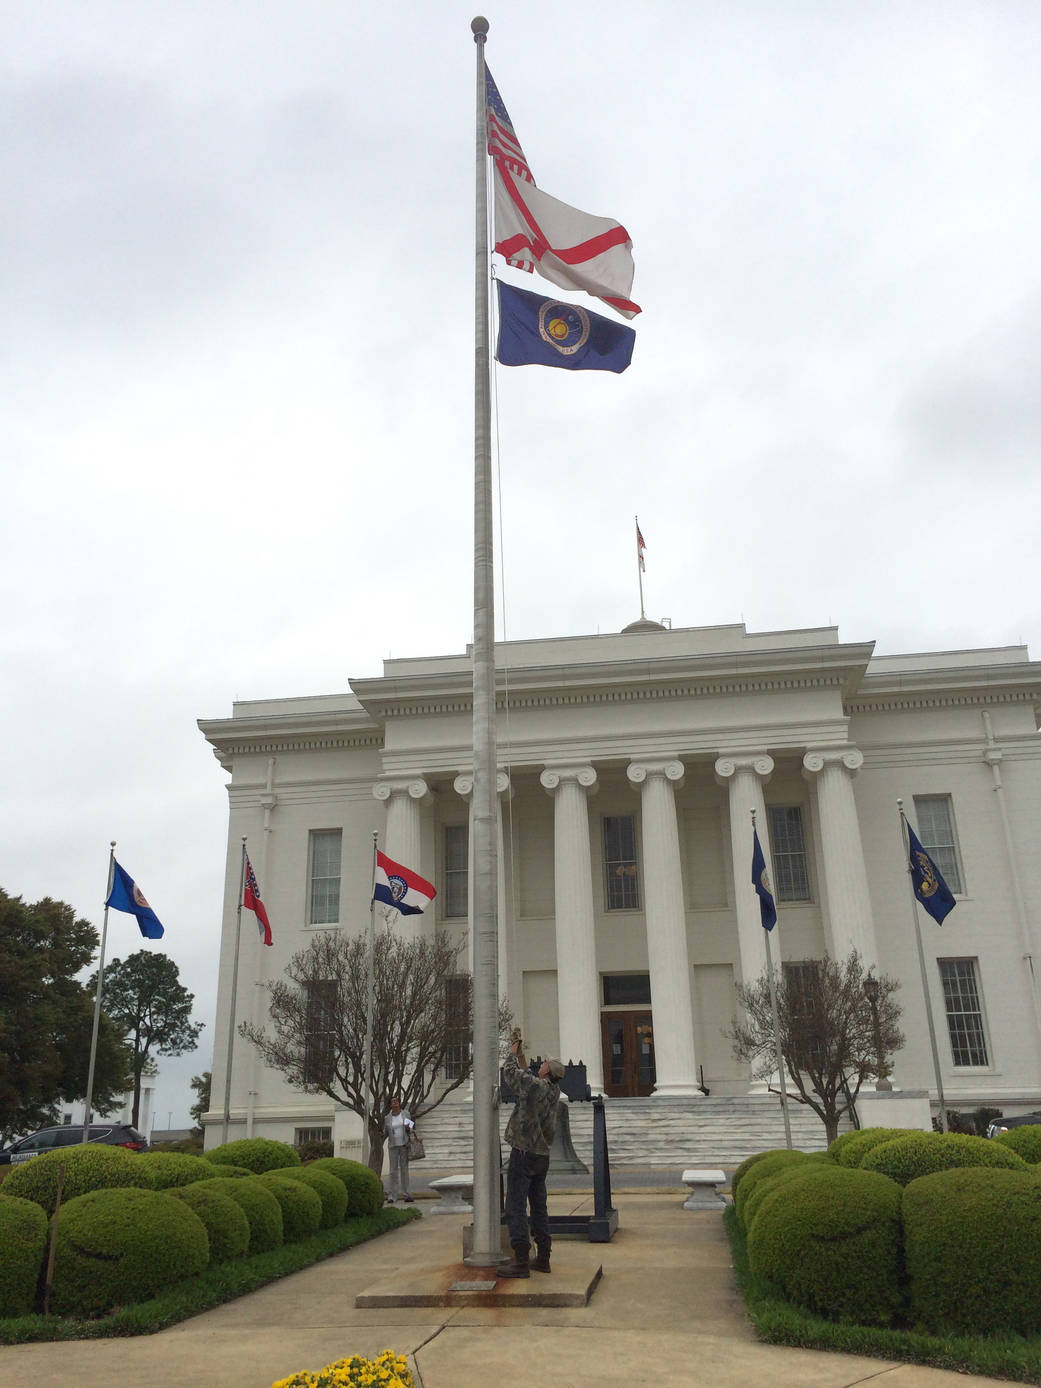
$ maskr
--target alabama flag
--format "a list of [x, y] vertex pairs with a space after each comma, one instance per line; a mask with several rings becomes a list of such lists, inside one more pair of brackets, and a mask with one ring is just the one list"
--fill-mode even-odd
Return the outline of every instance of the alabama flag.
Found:
[[424, 911], [436, 894], [433, 885], [408, 868], [391, 860], [381, 852], [377, 851], [373, 895], [373, 900], [384, 904], [404, 914], [417, 914]]

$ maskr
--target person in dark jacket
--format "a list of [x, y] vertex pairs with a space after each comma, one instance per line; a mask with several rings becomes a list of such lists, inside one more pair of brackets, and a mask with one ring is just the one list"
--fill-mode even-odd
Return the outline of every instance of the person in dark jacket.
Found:
[[[506, 1210], [513, 1256], [511, 1262], [498, 1269], [497, 1277], [529, 1278], [529, 1267], [549, 1273], [551, 1241], [548, 1221], [546, 1183], [550, 1149], [555, 1131], [560, 1093], [559, 1082], [565, 1072], [561, 1060], [554, 1058], [543, 1062], [536, 1077], [528, 1070], [521, 1048], [523, 1044], [518, 1031], [514, 1036], [504, 1070], [504, 1079], [519, 1096], [506, 1129], [506, 1139], [511, 1148], [507, 1173]], [[530, 1231], [536, 1246], [536, 1259], [530, 1263], [529, 1208], [530, 1212]]]

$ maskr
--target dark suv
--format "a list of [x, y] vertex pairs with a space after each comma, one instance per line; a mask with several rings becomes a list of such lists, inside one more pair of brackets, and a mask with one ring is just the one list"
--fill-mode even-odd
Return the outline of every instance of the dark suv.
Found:
[[[0, 1165], [21, 1163], [35, 1156], [58, 1148], [77, 1145], [83, 1141], [83, 1124], [68, 1124], [61, 1126], [46, 1128], [16, 1142], [0, 1152]], [[142, 1152], [148, 1149], [148, 1142], [133, 1126], [118, 1124], [90, 1124], [88, 1142], [120, 1146], [133, 1151]]]
[[998, 1134], [1020, 1126], [1041, 1125], [1041, 1113], [1036, 1112], [1024, 1115], [998, 1119], [990, 1123], [987, 1130], [986, 1136], [991, 1139]]

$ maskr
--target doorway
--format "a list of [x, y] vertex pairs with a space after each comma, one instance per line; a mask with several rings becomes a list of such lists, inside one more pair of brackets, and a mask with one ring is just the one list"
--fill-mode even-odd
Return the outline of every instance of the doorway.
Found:
[[652, 1014], [648, 1011], [602, 1013], [602, 1027], [605, 1093], [610, 1097], [641, 1097], [650, 1095], [656, 1082], [652, 1020]]

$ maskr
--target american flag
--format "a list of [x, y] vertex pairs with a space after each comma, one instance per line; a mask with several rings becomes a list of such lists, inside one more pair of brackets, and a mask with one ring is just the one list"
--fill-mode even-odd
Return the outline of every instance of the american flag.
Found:
[[646, 548], [645, 542], [641, 532], [637, 520], [636, 527], [636, 533], [639, 565], [641, 572], [645, 572], [645, 565], [644, 552]]
[[266, 909], [262, 901], [259, 889], [252, 865], [246, 855], [245, 864], [245, 880], [243, 902], [245, 908], [253, 911], [256, 915], [259, 932], [264, 944], [269, 946], [273, 945], [273, 937]]
[[505, 106], [490, 71], [485, 67], [488, 152], [494, 159], [502, 161], [510, 172], [524, 181], [534, 184], [535, 182]]

